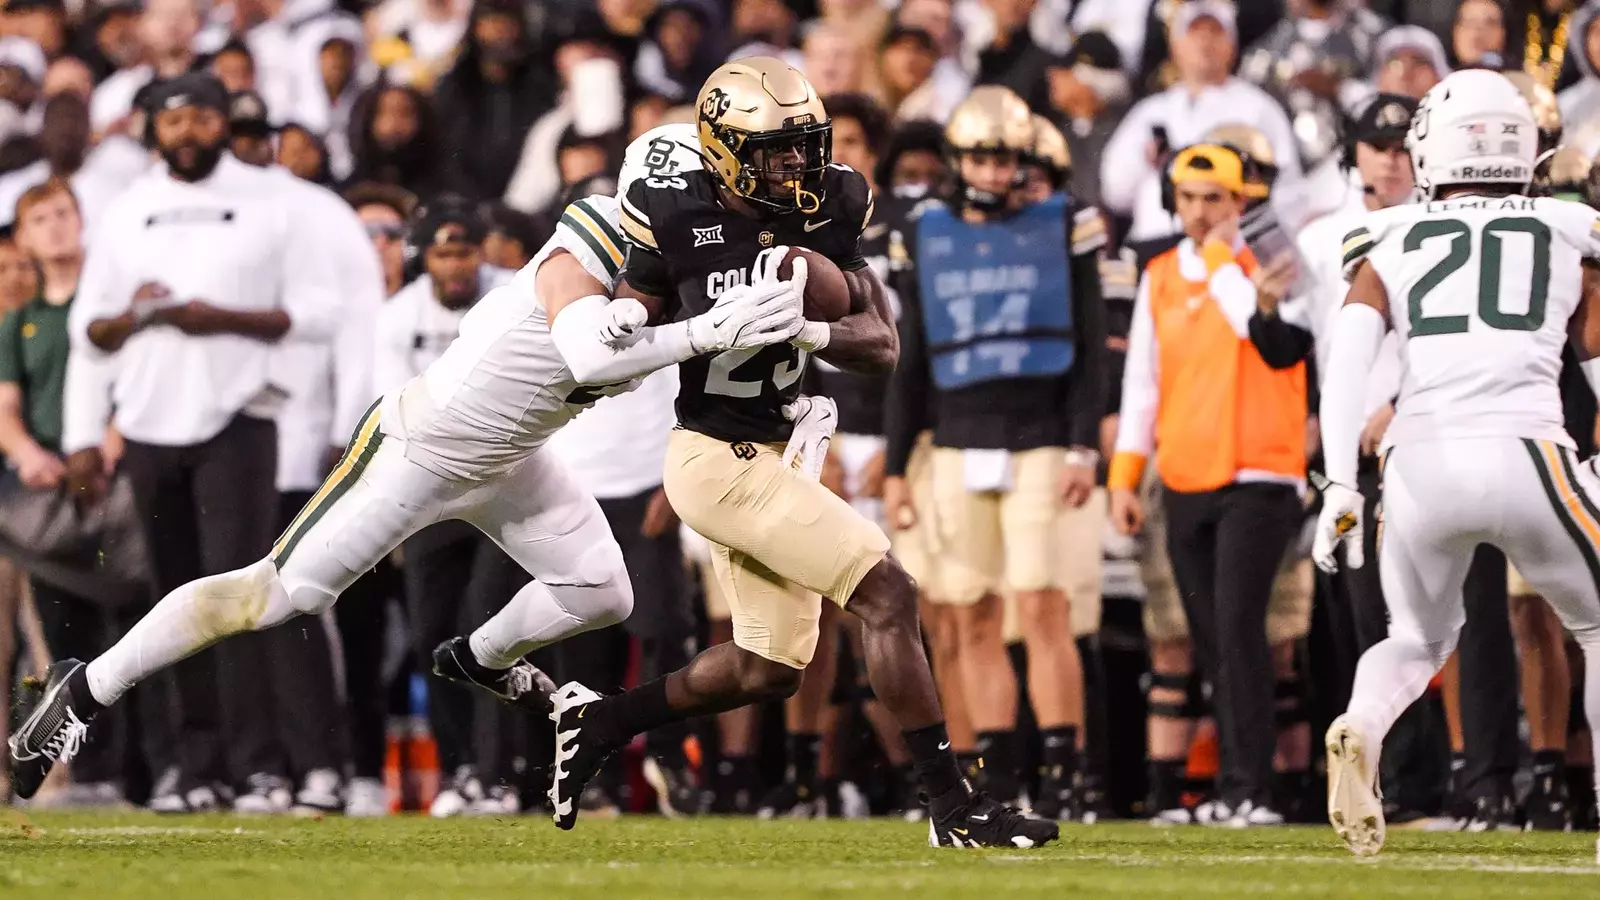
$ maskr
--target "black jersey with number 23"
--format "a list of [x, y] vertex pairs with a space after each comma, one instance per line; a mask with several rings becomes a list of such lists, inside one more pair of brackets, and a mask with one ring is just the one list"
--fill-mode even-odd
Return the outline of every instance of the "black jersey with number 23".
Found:
[[[871, 213], [872, 195], [862, 175], [836, 163], [823, 175], [820, 210], [809, 215], [798, 212], [753, 219], [722, 205], [714, 176], [705, 170], [637, 180], [622, 201], [622, 225], [629, 247], [622, 277], [640, 293], [665, 299], [677, 321], [707, 312], [728, 289], [751, 282], [757, 254], [773, 246], [803, 247], [821, 254], [847, 272], [867, 266], [860, 249], [861, 233]], [[798, 396], [807, 354], [788, 342], [753, 350], [731, 350], [682, 362], [677, 410], [680, 425], [723, 441], [786, 442], [792, 429], [780, 409]]]

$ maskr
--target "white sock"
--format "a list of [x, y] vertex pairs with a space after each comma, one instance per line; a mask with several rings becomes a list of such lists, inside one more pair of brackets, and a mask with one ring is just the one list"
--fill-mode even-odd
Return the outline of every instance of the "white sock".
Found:
[[1423, 643], [1391, 636], [1368, 649], [1360, 659], [1346, 716], [1370, 742], [1380, 744], [1399, 716], [1422, 695], [1431, 679], [1442, 667], [1453, 648], [1431, 647]]
[[560, 585], [551, 587], [534, 580], [525, 586], [497, 614], [471, 634], [468, 644], [478, 664], [493, 669], [508, 669], [527, 653], [575, 634], [621, 622], [632, 611], [631, 587], [623, 574], [619, 585], [617, 578], [595, 586]]
[[267, 629], [286, 620], [298, 612], [278, 578], [276, 566], [268, 559], [247, 568], [196, 580], [174, 590], [154, 606], [118, 643], [88, 664], [85, 672], [90, 693], [102, 705], [114, 704], [132, 685], [234, 633]]

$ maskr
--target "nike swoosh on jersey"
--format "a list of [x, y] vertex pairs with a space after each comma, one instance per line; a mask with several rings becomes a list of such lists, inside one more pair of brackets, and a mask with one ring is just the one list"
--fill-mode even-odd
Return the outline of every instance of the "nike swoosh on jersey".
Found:
[[813, 223], [810, 220], [804, 221], [803, 228], [806, 233], [812, 232], [819, 228], [829, 224], [832, 218]]

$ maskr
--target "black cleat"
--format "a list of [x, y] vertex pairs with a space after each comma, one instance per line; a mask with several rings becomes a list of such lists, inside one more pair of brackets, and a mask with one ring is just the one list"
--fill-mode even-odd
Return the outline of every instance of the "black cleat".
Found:
[[758, 819], [767, 820], [779, 818], [810, 819], [826, 817], [825, 804], [821, 796], [813, 786], [786, 780], [766, 792], [759, 801], [756, 814]]
[[988, 847], [1039, 848], [1059, 838], [1059, 826], [1053, 821], [1031, 817], [1013, 808], [1000, 804], [983, 792], [973, 793], [965, 785], [930, 803], [929, 846], [967, 848]]
[[608, 757], [621, 747], [597, 740], [584, 717], [590, 705], [601, 699], [600, 695], [577, 682], [569, 682], [557, 691], [552, 698], [554, 708], [549, 717], [555, 723], [554, 762], [551, 784], [548, 794], [554, 813], [553, 819], [560, 829], [569, 830], [574, 826], [580, 810], [578, 802], [586, 786], [600, 771]]
[[18, 798], [29, 799], [36, 793], [55, 763], [68, 763], [80, 750], [90, 723], [101, 706], [90, 697], [81, 672], [86, 665], [77, 659], [65, 659], [50, 666], [44, 683], [32, 678], [23, 680], [17, 688], [12, 707], [12, 733], [8, 743], [8, 760], [11, 784]]
[[1573, 830], [1573, 818], [1569, 802], [1567, 784], [1561, 772], [1536, 773], [1527, 801], [1525, 831], [1553, 831], [1568, 832]]
[[557, 690], [554, 683], [542, 670], [522, 660], [506, 670], [496, 670], [478, 664], [470, 649], [467, 636], [448, 639], [433, 650], [433, 672], [440, 677], [485, 690], [505, 702], [541, 716], [548, 716], [553, 708], [549, 697]]
[[1060, 765], [1042, 768], [1038, 798], [1032, 805], [1034, 814], [1039, 818], [1058, 821], [1067, 821], [1071, 819], [1077, 801], [1074, 794], [1073, 774]]

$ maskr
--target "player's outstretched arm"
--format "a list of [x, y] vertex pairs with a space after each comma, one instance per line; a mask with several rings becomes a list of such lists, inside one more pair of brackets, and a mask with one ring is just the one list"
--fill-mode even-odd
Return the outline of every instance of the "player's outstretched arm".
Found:
[[791, 339], [803, 323], [789, 296], [789, 286], [742, 286], [733, 290], [712, 310], [684, 321], [648, 327], [644, 326], [662, 307], [661, 299], [640, 293], [623, 281], [614, 300], [605, 293], [604, 286], [566, 253], [556, 253], [539, 267], [535, 285], [550, 315], [552, 340], [577, 381], [587, 384], [612, 384], [631, 380], [698, 355], [734, 349], [756, 348]]
[[833, 323], [808, 322], [794, 342], [801, 348], [842, 369], [863, 374], [886, 374], [893, 371], [899, 356], [899, 337], [885, 287], [869, 267], [842, 272], [850, 289], [851, 313]]
[[1330, 481], [1350, 487], [1355, 486], [1360, 436], [1365, 423], [1364, 400], [1367, 385], [1365, 376], [1372, 368], [1388, 327], [1388, 298], [1385, 286], [1370, 263], [1363, 262], [1355, 273], [1344, 304], [1335, 316], [1319, 416], [1322, 432], [1326, 474]]

